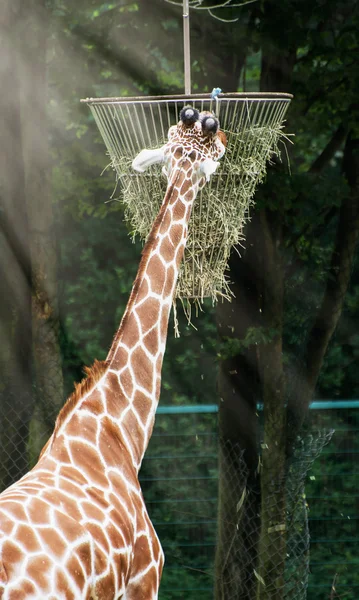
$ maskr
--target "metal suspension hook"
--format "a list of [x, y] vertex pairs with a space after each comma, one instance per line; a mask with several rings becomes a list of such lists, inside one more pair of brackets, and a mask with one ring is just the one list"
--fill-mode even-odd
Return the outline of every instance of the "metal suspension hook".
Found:
[[189, 4], [189, 0], [183, 0], [183, 30], [184, 52], [184, 72], [185, 90], [185, 94], [191, 94], [191, 71], [190, 48], [190, 25]]

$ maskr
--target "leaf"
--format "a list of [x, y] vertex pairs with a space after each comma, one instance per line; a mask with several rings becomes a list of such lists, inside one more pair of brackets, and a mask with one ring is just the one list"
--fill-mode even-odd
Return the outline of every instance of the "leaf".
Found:
[[255, 576], [261, 584], [265, 587], [266, 587], [264, 579], [259, 575], [255, 569], [254, 568], [253, 572]]

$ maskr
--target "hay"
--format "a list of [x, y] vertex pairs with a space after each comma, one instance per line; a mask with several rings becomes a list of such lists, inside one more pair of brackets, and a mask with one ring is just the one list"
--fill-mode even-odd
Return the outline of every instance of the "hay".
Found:
[[[249, 212], [256, 187], [265, 177], [267, 163], [275, 156], [280, 157], [279, 144], [283, 138], [289, 139], [283, 133], [281, 124], [274, 126], [249, 126], [239, 133], [226, 131], [228, 142], [226, 153], [217, 172], [199, 194], [195, 201], [189, 226], [189, 232], [185, 254], [180, 271], [176, 294], [187, 307], [186, 312], [190, 314], [190, 306], [188, 302], [202, 303], [205, 297], [211, 297], [214, 304], [221, 296], [230, 299], [231, 293], [227, 265], [232, 246], [238, 246], [244, 242], [243, 228], [249, 217]], [[125, 218], [130, 228], [131, 234], [145, 240], [151, 229], [154, 220], [159, 210], [166, 188], [166, 181], [161, 172], [161, 167], [157, 165], [150, 167], [145, 174], [136, 174], [130, 167], [134, 155], [124, 155], [113, 159], [112, 165], [123, 185], [123, 202], [125, 209]]]

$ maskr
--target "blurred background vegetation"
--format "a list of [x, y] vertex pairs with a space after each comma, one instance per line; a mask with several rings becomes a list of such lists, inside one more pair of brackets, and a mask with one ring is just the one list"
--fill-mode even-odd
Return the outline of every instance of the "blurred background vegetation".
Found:
[[[161, 405], [219, 404], [218, 440], [240, 445], [249, 474], [249, 483], [264, 499], [269, 479], [276, 479], [279, 491], [297, 439], [310, 424], [308, 408], [311, 399], [359, 399], [359, 269], [355, 251], [359, 227], [359, 123], [358, 2], [354, 0], [258, 0], [243, 6], [211, 11], [219, 20], [204, 10], [191, 10], [192, 92], [209, 92], [218, 85], [225, 91], [278, 91], [294, 93], [285, 131], [295, 133], [295, 143], [283, 152], [283, 161], [272, 166], [256, 197], [256, 207], [246, 231], [246, 245], [231, 258], [230, 275], [236, 296], [231, 305], [207, 306], [190, 327], [183, 318], [179, 340], [170, 331], [163, 373]], [[31, 466], [52, 428], [56, 414], [76, 380], [81, 379], [83, 366], [105, 357], [127, 301], [140, 256], [140, 245], [131, 243], [122, 216], [120, 185], [109, 203], [114, 187], [114, 174], [105, 168], [109, 161], [87, 106], [79, 103], [81, 97], [172, 94], [183, 92], [182, 13], [180, 7], [164, 0], [121, 0], [105, 3], [98, 0], [26, 0], [3, 0], [0, 22], [0, 321], [0, 489], [8, 486]], [[357, 474], [353, 473], [354, 456], [353, 434], [358, 428], [357, 412], [339, 417], [350, 438], [338, 437], [337, 447], [353, 450], [325, 467], [332, 471], [329, 495], [335, 498], [333, 513], [341, 511], [343, 493], [353, 494], [352, 517], [357, 511]], [[339, 574], [334, 593], [331, 587], [339, 567], [334, 566], [325, 576], [326, 587], [309, 598], [357, 598], [359, 579]], [[233, 505], [220, 509], [219, 523], [230, 520], [239, 499], [233, 496]], [[271, 453], [262, 452], [263, 477], [257, 477], [259, 455], [269, 440], [277, 442]], [[280, 517], [285, 506], [276, 503], [277, 515], [264, 513], [259, 500], [262, 524]], [[314, 546], [316, 562], [327, 562], [327, 545]], [[335, 547], [343, 537], [332, 524], [331, 538]], [[264, 403], [264, 429], [258, 420], [257, 403]], [[263, 564], [262, 575], [267, 582], [266, 569], [283, 569], [279, 559], [276, 566]], [[283, 598], [269, 587], [259, 598]], [[356, 564], [359, 556], [350, 549], [346, 562]], [[161, 416], [161, 428], [172, 428], [170, 417]], [[199, 421], [193, 434], [202, 433], [208, 421]], [[219, 471], [219, 498], [227, 493]], [[147, 484], [150, 503], [159, 489]], [[228, 542], [219, 525], [218, 535], [224, 548]], [[193, 427], [183, 415], [180, 430]], [[320, 570], [316, 584], [323, 584], [323, 574]], [[201, 7], [222, 4], [216, 0]]]

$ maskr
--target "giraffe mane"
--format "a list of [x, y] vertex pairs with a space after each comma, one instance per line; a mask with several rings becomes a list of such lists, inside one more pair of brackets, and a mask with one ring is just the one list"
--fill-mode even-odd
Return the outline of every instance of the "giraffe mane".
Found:
[[[91, 367], [84, 366], [84, 370], [86, 377], [79, 383], [75, 383], [75, 389], [71, 395], [70, 395], [65, 404], [60, 411], [56, 420], [53, 437], [55, 439], [60, 427], [68, 416], [78, 404], [79, 400], [91, 390], [101, 378], [105, 372], [108, 366], [106, 361], [100, 361], [96, 359]], [[47, 447], [49, 442], [43, 448], [40, 456], [43, 454]]]

